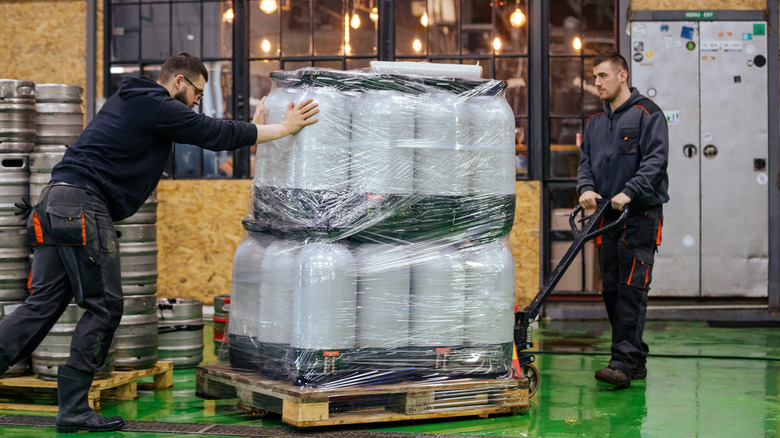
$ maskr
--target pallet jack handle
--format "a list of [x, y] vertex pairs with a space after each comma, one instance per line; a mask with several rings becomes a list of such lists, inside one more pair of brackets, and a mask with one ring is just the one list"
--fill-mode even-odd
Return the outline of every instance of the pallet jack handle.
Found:
[[618, 219], [604, 226], [600, 226], [607, 211], [611, 209], [611, 202], [607, 199], [599, 199], [594, 213], [580, 220], [585, 223], [581, 228], [577, 227], [577, 216], [584, 210], [578, 205], [570, 214], [569, 223], [575, 238], [574, 241], [553, 271], [546, 279], [542, 287], [532, 302], [523, 311], [515, 312], [515, 342], [518, 353], [533, 346], [530, 337], [529, 325], [538, 315], [542, 306], [586, 242], [619, 226], [628, 216], [629, 209], [627, 205]]

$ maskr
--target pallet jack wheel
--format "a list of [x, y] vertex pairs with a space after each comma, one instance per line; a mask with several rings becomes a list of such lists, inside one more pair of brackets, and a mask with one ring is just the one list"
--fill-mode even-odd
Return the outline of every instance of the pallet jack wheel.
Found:
[[539, 383], [540, 378], [538, 370], [535, 366], [531, 364], [526, 365], [522, 366], [522, 372], [523, 376], [529, 380], [529, 399], [534, 396], [538, 389]]

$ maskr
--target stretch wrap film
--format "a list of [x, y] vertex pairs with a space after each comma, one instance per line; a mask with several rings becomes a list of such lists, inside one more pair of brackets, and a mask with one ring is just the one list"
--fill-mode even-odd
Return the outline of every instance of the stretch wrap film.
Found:
[[507, 243], [514, 216], [514, 116], [504, 97], [505, 82], [380, 73], [307, 68], [295, 71], [273, 73], [274, 87], [266, 100], [266, 123], [282, 123], [288, 103], [312, 98], [320, 105], [319, 122], [304, 128], [297, 134], [258, 146], [251, 209], [243, 223], [247, 233], [235, 252], [227, 349], [231, 367], [256, 371], [262, 376], [299, 385], [328, 388], [407, 381], [435, 381], [466, 377], [501, 378], [511, 374], [514, 295], [514, 263]]

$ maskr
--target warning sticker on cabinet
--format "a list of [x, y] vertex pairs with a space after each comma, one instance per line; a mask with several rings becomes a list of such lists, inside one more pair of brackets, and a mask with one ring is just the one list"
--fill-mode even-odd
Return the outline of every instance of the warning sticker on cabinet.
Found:
[[700, 51], [702, 52], [715, 51], [719, 51], [721, 47], [721, 43], [718, 41], [701, 41], [700, 44]]
[[675, 124], [679, 123], [680, 119], [680, 111], [678, 110], [663, 110], [664, 114], [668, 124]]

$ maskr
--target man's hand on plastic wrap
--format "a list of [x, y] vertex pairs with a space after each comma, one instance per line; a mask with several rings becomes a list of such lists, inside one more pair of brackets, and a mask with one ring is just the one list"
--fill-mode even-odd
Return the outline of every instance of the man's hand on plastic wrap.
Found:
[[290, 102], [287, 108], [283, 124], [289, 132], [289, 135], [293, 135], [299, 132], [303, 127], [318, 122], [317, 118], [312, 117], [319, 112], [318, 104], [311, 99], [308, 99], [295, 106], [294, 102]]
[[17, 202], [13, 205], [18, 209], [13, 213], [16, 215], [22, 215], [23, 220], [27, 220], [32, 212], [33, 208], [29, 201], [27, 197], [23, 196], [20, 202]]

